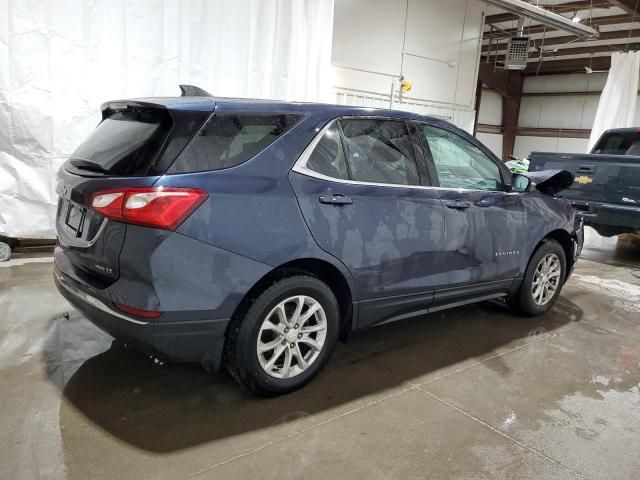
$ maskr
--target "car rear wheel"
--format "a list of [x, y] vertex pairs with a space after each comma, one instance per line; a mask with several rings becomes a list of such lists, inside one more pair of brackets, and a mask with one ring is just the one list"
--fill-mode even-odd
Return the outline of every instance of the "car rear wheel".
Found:
[[240, 383], [256, 393], [268, 395], [284, 394], [300, 388], [311, 380], [322, 368], [330, 356], [338, 336], [339, 324], [339, 310], [337, 300], [329, 287], [315, 277], [299, 275], [282, 279], [267, 289], [254, 300], [244, 316], [233, 320], [229, 328], [225, 346], [225, 365], [230, 374]]
[[516, 293], [509, 298], [509, 304], [516, 312], [528, 316], [534, 316], [542, 314], [551, 309], [558, 297], [566, 277], [566, 256], [564, 250], [560, 244], [553, 240], [545, 240], [541, 246], [537, 249], [531, 258], [521, 285]]

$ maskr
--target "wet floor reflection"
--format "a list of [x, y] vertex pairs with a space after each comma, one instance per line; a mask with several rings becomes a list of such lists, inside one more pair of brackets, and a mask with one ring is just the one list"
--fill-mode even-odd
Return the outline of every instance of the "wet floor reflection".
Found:
[[636, 267], [640, 270], [640, 235], [633, 235], [629, 234], [612, 237], [602, 237], [593, 229], [586, 227], [585, 232], [585, 242], [581, 258], [592, 261], [617, 266], [623, 266]]
[[[329, 365], [314, 382], [301, 391], [285, 397], [266, 399], [247, 395], [225, 374], [209, 375], [197, 365], [157, 365], [144, 356], [125, 349], [72, 310], [53, 288], [50, 264], [27, 263], [0, 269], [0, 357], [0, 387], [4, 389], [0, 426], [5, 434], [4, 457], [0, 456], [0, 478], [156, 478], [368, 478], [385, 471], [385, 478], [420, 478], [427, 470], [435, 478], [563, 478], [564, 466], [588, 478], [640, 478], [635, 452], [640, 442], [640, 280], [633, 276], [634, 266], [623, 268], [586, 261], [580, 263], [552, 312], [533, 319], [514, 316], [498, 302], [470, 306], [361, 332], [339, 347]], [[520, 444], [546, 455], [527, 454]]]
[[[421, 383], [478, 361], [502, 348], [511, 348], [552, 332], [582, 318], [582, 309], [563, 297], [552, 313], [533, 319], [516, 318], [498, 303], [462, 308], [425, 318], [374, 328], [357, 335], [347, 344], [340, 345], [325, 370], [306, 388], [289, 396], [267, 399], [252, 396], [239, 388], [225, 373], [209, 375], [197, 365], [157, 365], [144, 356], [115, 343], [110, 346], [106, 336], [88, 346], [97, 353], [84, 361], [80, 359], [59, 363], [54, 359], [70, 357], [63, 352], [57, 357], [53, 355], [49, 366], [50, 378], [61, 388], [66, 404], [74, 408], [61, 408], [61, 424], [72, 420], [78, 411], [111, 435], [140, 449], [153, 452], [170, 452], [283, 424], [294, 430], [300, 418], [311, 416], [318, 422], [345, 409], [403, 385], [405, 381]], [[73, 314], [69, 320], [61, 320], [61, 334], [50, 339], [65, 337], [63, 348], [78, 353], [86, 343], [87, 331], [97, 332], [82, 317]], [[496, 372], [507, 376], [509, 369], [498, 357], [489, 364]], [[56, 350], [51, 344], [47, 350]]]

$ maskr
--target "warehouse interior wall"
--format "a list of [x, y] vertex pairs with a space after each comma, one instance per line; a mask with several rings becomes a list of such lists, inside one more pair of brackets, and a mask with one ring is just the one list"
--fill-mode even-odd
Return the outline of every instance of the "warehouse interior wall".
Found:
[[[531, 76], [525, 78], [518, 124], [518, 134], [515, 142], [514, 155], [520, 158], [526, 157], [532, 151], [583, 153], [588, 151], [589, 136], [593, 126], [601, 95], [607, 80], [607, 73], [595, 72], [591, 74], [585, 73]], [[489, 126], [502, 127], [501, 106], [502, 99], [498, 93], [484, 89], [482, 95], [479, 112], [478, 124]], [[502, 153], [502, 134], [479, 132], [475, 136], [500, 157]], [[637, 97], [634, 125], [640, 126], [640, 97]]]
[[[579, 74], [532, 76], [525, 78], [518, 129], [530, 129], [528, 135], [517, 135], [515, 145], [514, 154], [519, 157], [525, 157], [532, 151], [564, 152], [571, 153], [586, 153], [588, 145], [588, 135], [593, 124], [601, 91], [604, 87], [607, 77], [607, 73]], [[567, 136], [560, 137], [550, 130], [547, 136], [536, 135], [536, 129], [550, 129], [563, 130]]]
[[211, 2], [204, 0], [125, 0], [101, 2], [82, 0], [55, 2], [44, 0], [0, 0], [0, 235], [25, 238], [55, 238], [55, 174], [62, 163], [99, 121], [99, 105], [107, 100], [121, 98], [179, 95], [178, 84], [197, 84], [215, 95], [316, 101], [333, 100], [331, 51], [334, 0], [226, 0]]
[[343, 103], [376, 107], [389, 107], [392, 82], [402, 75], [412, 84], [412, 89], [394, 101], [394, 108], [435, 116], [449, 120], [468, 131], [472, 131], [475, 118], [475, 95], [480, 54], [485, 4], [476, 0], [336, 0], [335, 9], [332, 56], [337, 103]]
[[[577, 74], [536, 76], [527, 77], [525, 81], [518, 128], [542, 128], [567, 130], [567, 138], [526, 135], [519, 135], [516, 139], [515, 151], [517, 156], [525, 156], [531, 151], [542, 151], [576, 153], [584, 153], [588, 151], [589, 134], [593, 125], [601, 93], [607, 81], [607, 73], [595, 73], [590, 74], [582, 73]], [[640, 126], [640, 108], [636, 108], [635, 124]], [[640, 103], [640, 98], [636, 98], [636, 104]]]
[[[503, 97], [497, 92], [487, 89], [483, 89], [478, 116], [478, 124], [490, 126], [500, 130], [503, 122], [502, 118], [503, 112]], [[503, 135], [500, 133], [477, 132], [475, 137], [479, 140], [493, 152], [498, 158], [502, 158], [503, 142]]]

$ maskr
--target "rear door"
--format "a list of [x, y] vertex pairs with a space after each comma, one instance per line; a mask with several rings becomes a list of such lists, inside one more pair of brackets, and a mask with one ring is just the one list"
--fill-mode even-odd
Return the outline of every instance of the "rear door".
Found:
[[525, 253], [521, 245], [522, 239], [526, 238], [527, 216], [519, 194], [507, 192], [506, 174], [494, 159], [475, 144], [452, 130], [429, 124], [418, 124], [417, 128], [425, 144], [432, 168], [439, 185], [438, 193], [443, 203], [445, 214], [445, 232], [443, 254], [439, 258], [439, 266], [447, 271], [447, 287], [436, 293], [436, 303], [446, 304], [451, 301], [492, 294], [509, 288], [513, 279], [518, 276]]
[[441, 282], [442, 273], [434, 270], [433, 266], [441, 252], [444, 232], [444, 212], [436, 190], [429, 186], [426, 171], [419, 163], [407, 124], [403, 121], [368, 118], [345, 118], [331, 123], [322, 130], [300, 158], [290, 175], [290, 179], [299, 201], [304, 216], [313, 236], [321, 248], [337, 257], [348, 267], [354, 276], [360, 300], [359, 328], [425, 308], [431, 303], [435, 286]]

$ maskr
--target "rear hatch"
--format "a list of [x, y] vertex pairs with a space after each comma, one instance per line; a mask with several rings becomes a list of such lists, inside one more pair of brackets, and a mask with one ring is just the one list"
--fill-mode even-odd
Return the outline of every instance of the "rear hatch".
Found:
[[551, 169], [567, 170], [575, 176], [573, 184], [562, 193], [563, 196], [579, 203], [596, 202], [625, 205], [640, 204], [640, 156], [629, 156], [598, 154], [569, 154], [534, 152], [530, 156], [530, 171], [535, 172]]
[[68, 273], [98, 289], [105, 288], [118, 279], [120, 273], [118, 260], [123, 246], [127, 227], [126, 223], [110, 220], [88, 206], [96, 193], [125, 188], [151, 187], [167, 168], [210, 114], [212, 107], [202, 110], [171, 109], [164, 105], [138, 101], [105, 103], [102, 121], [83, 143], [73, 152], [58, 173], [56, 186], [59, 199], [56, 219], [59, 244], [64, 254], [64, 262]]

